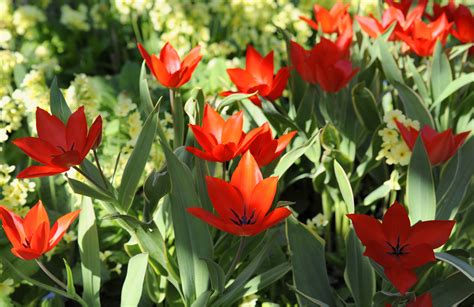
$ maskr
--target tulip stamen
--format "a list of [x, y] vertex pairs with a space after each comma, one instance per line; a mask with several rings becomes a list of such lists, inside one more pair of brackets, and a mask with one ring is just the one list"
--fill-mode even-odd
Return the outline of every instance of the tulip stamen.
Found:
[[255, 216], [255, 208], [252, 212], [252, 213], [249, 218], [247, 218], [246, 209], [244, 206], [244, 212], [242, 217], [241, 217], [232, 209], [230, 209], [231, 211], [234, 215], [237, 220], [231, 218], [230, 220], [235, 224], [239, 226], [246, 225], [250, 225], [255, 224], [256, 220], [253, 220]]
[[29, 243], [28, 239], [25, 238], [25, 242], [21, 244], [23, 245], [23, 247], [27, 248], [31, 248], [30, 241]]
[[390, 242], [386, 241], [387, 245], [388, 244], [392, 250], [391, 252], [387, 252], [387, 254], [394, 255], [398, 257], [399, 256], [408, 254], [409, 253], [403, 250], [407, 247], [408, 247], [408, 244], [407, 244], [400, 246], [400, 236], [397, 237], [397, 242], [396, 246], [393, 246]]

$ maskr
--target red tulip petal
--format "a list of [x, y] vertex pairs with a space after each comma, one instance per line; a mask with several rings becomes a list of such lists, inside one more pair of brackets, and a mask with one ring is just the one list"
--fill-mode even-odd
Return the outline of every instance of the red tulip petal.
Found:
[[411, 150], [413, 150], [415, 144], [419, 133], [420, 132], [415, 129], [409, 126], [408, 128], [404, 125], [395, 120], [395, 122], [402, 137], [405, 142], [410, 149]]
[[393, 267], [389, 268], [384, 268], [384, 272], [387, 277], [392, 283], [399, 292], [404, 295], [418, 280], [416, 274], [409, 270], [405, 269], [401, 267]]
[[217, 145], [217, 141], [214, 136], [203, 131], [203, 130], [200, 126], [196, 125], [189, 124], [190, 129], [192, 130], [196, 140], [201, 147], [202, 147], [204, 151], [208, 152], [212, 152], [213, 147]]
[[66, 136], [67, 148], [64, 148], [65, 151], [74, 149], [79, 152], [83, 150], [87, 140], [87, 122], [83, 106], [80, 106], [69, 118], [66, 127]]
[[367, 246], [371, 241], [381, 242], [385, 242], [386, 240], [380, 221], [374, 218], [367, 215], [361, 214], [347, 214], [347, 217], [351, 219], [356, 233], [363, 245]]
[[97, 145], [99, 141], [102, 136], [102, 117], [98, 116], [93, 123], [90, 128], [88, 133], [86, 145], [85, 143], [83, 150], [80, 154], [81, 160], [83, 160], [87, 155], [91, 149], [93, 147]]
[[216, 159], [211, 153], [209, 153], [205, 152], [199, 149], [193, 147], [187, 146], [186, 149], [187, 151], [201, 159], [209, 161], [222, 162], [217, 160]]
[[252, 193], [256, 185], [263, 180], [261, 172], [255, 160], [248, 150], [242, 157], [237, 167], [232, 175], [231, 182], [233, 186], [237, 187], [242, 194], [245, 203], [250, 203], [251, 199]]
[[383, 32], [382, 27], [378, 21], [373, 18], [369, 17], [361, 16], [355, 16], [355, 18], [358, 22], [362, 30], [371, 37], [373, 38], [377, 38]]
[[17, 175], [17, 178], [21, 179], [28, 178], [33, 178], [50, 176], [60, 174], [65, 172], [69, 170], [69, 168], [49, 165], [42, 165], [40, 166], [32, 166], [28, 167], [22, 171]]
[[62, 154], [54, 157], [51, 162], [51, 164], [56, 165], [54, 166], [66, 168], [81, 164], [83, 160], [80, 155], [80, 153], [74, 150], [73, 151], [69, 151]]
[[282, 136], [277, 140], [278, 144], [278, 146], [276, 150], [276, 154], [278, 155], [286, 148], [293, 138], [297, 133], [297, 131], [292, 131]]
[[470, 131], [466, 131], [458, 134], [454, 136], [454, 145], [451, 156], [452, 155], [454, 155], [458, 149], [462, 146], [469, 135], [470, 133]]
[[456, 222], [454, 221], [436, 220], [438, 221], [422, 221], [417, 223], [411, 228], [408, 239], [407, 244], [413, 245], [428, 244], [433, 250], [445, 244], [448, 240], [450, 236], [452, 230]]
[[255, 235], [278, 224], [291, 215], [291, 211], [287, 208], [277, 208], [273, 210], [272, 210], [268, 215], [264, 216], [264, 218], [262, 214], [259, 218], [264, 220], [261, 223], [255, 224], [255, 231], [250, 235]]
[[44, 221], [44, 222], [40, 223], [36, 229], [34, 231], [29, 239], [30, 239], [30, 246], [31, 250], [36, 252], [40, 254], [42, 254], [46, 252], [48, 248], [48, 241], [50, 228], [49, 221], [48, 222]]
[[42, 223], [46, 223], [48, 226], [48, 231], [50, 224], [48, 215], [41, 200], [39, 200], [37, 204], [31, 208], [24, 218], [23, 226], [27, 237], [31, 237], [38, 228]]
[[22, 246], [22, 243], [26, 237], [26, 235], [23, 226], [23, 222], [21, 218], [6, 208], [0, 205], [0, 217], [4, 231], [7, 237], [13, 246]]
[[231, 69], [227, 69], [227, 72], [231, 80], [237, 87], [239, 91], [244, 92], [249, 92], [249, 88], [255, 87], [259, 84], [258, 82], [253, 75], [251, 75], [248, 71], [238, 68], [235, 68]]
[[153, 69], [154, 71], [153, 66], [151, 58], [149, 54], [143, 46], [142, 44], [138, 43], [137, 46], [142, 57], [145, 61], [148, 67], [152, 72], [154, 75]]
[[208, 194], [213, 205], [218, 214], [223, 220], [227, 220], [236, 219], [235, 213], [239, 217], [243, 216], [243, 210], [245, 205], [243, 201], [242, 197], [239, 191], [233, 186], [222, 179], [207, 176], [205, 177]]
[[248, 202], [249, 208], [248, 212], [252, 212], [254, 210], [259, 213], [263, 216], [267, 214], [271, 207], [276, 193], [278, 181], [278, 177], [269, 177], [259, 182], [254, 188], [252, 192], [250, 197], [250, 201]]
[[318, 24], [316, 22], [311, 19], [304, 16], [299, 16], [299, 19], [305, 22], [312, 28], [315, 30], [318, 30]]
[[181, 66], [181, 62], [180, 58], [178, 54], [171, 44], [167, 42], [160, 52], [160, 59], [166, 68], [167, 72], [170, 74], [172, 74], [180, 70]]
[[205, 106], [203, 118], [202, 127], [204, 131], [213, 135], [216, 139], [218, 143], [221, 143], [222, 137], [222, 131], [224, 127], [225, 123], [224, 119], [209, 105], [207, 103]]
[[183, 60], [182, 66], [185, 67], [194, 67], [198, 64], [202, 57], [200, 54], [200, 49], [202, 48], [198, 45], [199, 46], [194, 47]]
[[12, 141], [12, 142], [30, 157], [36, 161], [44, 164], [48, 164], [52, 159], [52, 157], [62, 153], [58, 148], [54, 147], [49, 143], [44, 140], [39, 138], [29, 137], [25, 137], [23, 138], [19, 138]]
[[396, 256], [389, 254], [392, 250], [390, 246], [385, 242], [375, 241], [371, 241], [365, 245], [366, 247], [365, 251], [363, 255], [370, 258], [379, 264], [384, 267], [390, 267], [394, 266], [398, 264]]
[[407, 212], [403, 206], [396, 201], [388, 208], [383, 218], [382, 226], [386, 239], [390, 242], [395, 246], [397, 243], [397, 239], [400, 242], [404, 242], [406, 241], [410, 231], [410, 221]]
[[180, 80], [177, 87], [180, 87], [186, 83], [190, 80], [195, 69], [199, 63], [199, 62], [202, 57], [201, 55], [196, 62], [193, 65], [184, 67], [180, 72]]
[[260, 126], [262, 127], [259, 127], [252, 129], [249, 133], [245, 134], [242, 140], [239, 145], [239, 153], [243, 152], [244, 149], [248, 148], [253, 141], [263, 132], [264, 132], [266, 128], [264, 126]]
[[213, 148], [212, 153], [213, 157], [217, 160], [215, 161], [224, 162], [225, 162], [230, 160], [234, 158], [239, 154], [236, 144], [232, 143], [229, 143], [225, 144], [219, 144]]
[[39, 258], [43, 253], [39, 251], [33, 250], [31, 248], [19, 247], [17, 248], [15, 247], [11, 249], [12, 254], [19, 258], [26, 260], [31, 260]]
[[36, 125], [39, 138], [49, 143], [53, 146], [59, 146], [66, 149], [67, 145], [66, 138], [66, 127], [60, 119], [55, 116], [50, 114], [41, 108], [37, 108], [36, 113]]
[[239, 236], [241, 232], [240, 227], [236, 225], [231, 222], [224, 221], [213, 214], [201, 208], [188, 208], [187, 211], [196, 217], [200, 219], [214, 227], [222, 231], [230, 233]]
[[290, 69], [287, 67], [282, 67], [277, 73], [272, 83], [272, 87], [269, 94], [268, 94], [266, 98], [272, 101], [273, 101], [281, 97], [284, 90], [286, 88], [287, 82], [290, 76]]
[[428, 292], [427, 292], [422, 295], [417, 296], [414, 300], [408, 303], [407, 303], [406, 307], [433, 307], [432, 298], [431, 294]]
[[152, 70], [154, 75], [162, 85], [169, 88], [170, 87], [170, 77], [171, 75], [166, 68], [163, 62], [157, 57], [153, 55], [152, 54], [151, 58], [153, 70]]
[[222, 133], [222, 143], [226, 144], [227, 143], [232, 143], [239, 144], [241, 140], [242, 135], [243, 121], [243, 111], [239, 111], [239, 112], [231, 116], [225, 123]]
[[[246, 54], [246, 72], [253, 76], [258, 76], [260, 73], [260, 69], [263, 59], [261, 55], [252, 45], [248, 45], [247, 47]], [[273, 75], [273, 70], [272, 73]]]
[[57, 245], [64, 235], [67, 230], [74, 221], [78, 216], [80, 212], [80, 210], [76, 210], [76, 211], [71, 212], [61, 217], [56, 221], [51, 230], [48, 242], [48, 250], [50, 250], [55, 246]]
[[436, 259], [433, 250], [429, 245], [425, 244], [413, 246], [407, 246], [407, 254], [402, 256], [398, 256], [404, 268], [409, 269], [413, 269], [421, 266], [427, 263], [436, 261]]

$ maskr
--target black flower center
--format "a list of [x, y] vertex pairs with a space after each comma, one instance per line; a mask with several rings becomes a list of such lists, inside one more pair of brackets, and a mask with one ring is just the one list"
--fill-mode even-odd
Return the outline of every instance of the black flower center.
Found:
[[396, 256], [400, 256], [408, 254], [408, 252], [404, 250], [409, 246], [408, 244], [402, 245], [400, 245], [400, 236], [397, 237], [397, 242], [396, 246], [392, 245], [390, 242], [386, 241], [386, 242], [390, 247], [392, 250], [392, 251], [386, 253], [388, 254]]
[[250, 225], [255, 224], [256, 220], [255, 215], [255, 209], [254, 209], [249, 217], [247, 217], [246, 206], [244, 206], [244, 211], [242, 216], [240, 216], [232, 209], [230, 209], [233, 214], [235, 218], [236, 219], [231, 218], [230, 220], [235, 224], [239, 226], [246, 225]]

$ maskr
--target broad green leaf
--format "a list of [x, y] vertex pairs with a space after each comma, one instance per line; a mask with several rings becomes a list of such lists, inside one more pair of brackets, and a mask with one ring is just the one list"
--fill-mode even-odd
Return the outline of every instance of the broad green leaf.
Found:
[[334, 170], [336, 178], [339, 188], [340, 191], [344, 201], [347, 207], [347, 212], [350, 213], [354, 213], [355, 211], [354, 199], [351, 185], [349, 179], [341, 165], [336, 161], [338, 160], [334, 160]]
[[474, 283], [469, 280], [466, 276], [461, 273], [456, 273], [441, 281], [436, 284], [433, 288], [429, 290], [432, 296], [433, 307], [459, 306], [463, 301], [474, 293]]
[[100, 252], [98, 235], [96, 223], [96, 218], [92, 202], [89, 198], [83, 197], [81, 210], [79, 218], [78, 233], [78, 242], [81, 259], [81, 266], [83, 285], [83, 292], [82, 296], [89, 306], [100, 306], [101, 266], [99, 255]]
[[240, 93], [232, 94], [224, 98], [219, 104], [218, 109], [217, 107], [217, 112], [221, 113], [223, 109], [227, 106], [229, 106], [236, 102], [246, 99], [247, 99], [257, 94], [257, 92], [253, 92], [255, 93], [248, 94], [244, 94]]
[[173, 106], [173, 132], [174, 130], [173, 147], [176, 149], [184, 144], [185, 126], [185, 122], [184, 107], [181, 95], [175, 91], [170, 89], [170, 102]]
[[80, 195], [87, 196], [93, 199], [95, 199], [107, 201], [113, 201], [113, 198], [100, 190], [94, 187], [84, 183], [68, 177], [68, 182], [74, 192], [75, 193]]
[[145, 182], [144, 187], [144, 194], [150, 205], [150, 212], [154, 212], [161, 198], [168, 194], [171, 188], [171, 184], [170, 179], [168, 172], [166, 170], [159, 172], [154, 170], [149, 176]]
[[275, 239], [271, 236], [267, 235], [264, 242], [262, 247], [259, 252], [245, 268], [235, 279], [233, 283], [229, 286], [227, 288], [222, 295], [212, 305], [219, 306], [229, 306], [231, 302], [233, 302], [238, 294], [257, 269], [258, 269], [265, 258], [268, 254]]
[[71, 115], [71, 111], [64, 98], [58, 86], [57, 79], [55, 76], [51, 84], [50, 93], [50, 106], [52, 114], [59, 118], [65, 123], [67, 123], [67, 121], [70, 115]]
[[385, 197], [389, 194], [391, 190], [389, 186], [384, 184], [383, 184], [377, 188], [378, 189], [373, 190], [370, 194], [365, 197], [363, 202], [365, 207], [366, 206], [370, 205], [374, 202]]
[[428, 125], [434, 128], [434, 123], [431, 115], [423, 102], [421, 97], [415, 92], [410, 88], [404, 84], [398, 82], [394, 82], [393, 84], [397, 90], [407, 116], [412, 119], [419, 121], [421, 125]]
[[474, 72], [466, 74], [465, 74], [453, 80], [441, 93], [433, 103], [430, 108], [431, 109], [435, 108], [435, 107], [447, 98], [451, 96], [451, 95], [459, 90], [463, 87], [469, 84], [474, 82]]
[[193, 207], [199, 207], [200, 203], [193, 180], [192, 174], [188, 167], [176, 157], [176, 155], [168, 148], [163, 145], [163, 150], [166, 158], [168, 171], [170, 175], [171, 183], [170, 202], [171, 200], [171, 212], [176, 241], [176, 250], [183, 292], [188, 304], [192, 302], [203, 293], [208, 290], [209, 276], [209, 272], [205, 261], [201, 260], [203, 258], [211, 258], [213, 249], [210, 234], [206, 224], [188, 213], [186, 209]]
[[431, 85], [434, 101], [438, 98], [446, 87], [452, 82], [452, 73], [450, 63], [446, 55], [443, 50], [443, 47], [440, 41], [438, 39], [436, 46], [433, 58], [432, 68], [431, 75]]
[[406, 57], [406, 61], [407, 69], [411, 74], [415, 85], [417, 90], [420, 94], [424, 101], [428, 104], [431, 102], [430, 98], [432, 97], [431, 96], [428, 91], [427, 85], [418, 71], [417, 67], [413, 64], [414, 59], [410, 57]]
[[401, 72], [397, 65], [397, 64], [389, 50], [386, 42], [380, 37], [376, 41], [379, 51], [379, 57], [384, 73], [388, 80], [392, 83], [396, 81], [397, 82], [403, 83], [403, 80]]
[[209, 272], [211, 281], [212, 288], [218, 293], [222, 293], [224, 291], [225, 283], [225, 274], [221, 266], [211, 259], [207, 259], [205, 259], [207, 258], [201, 259], [205, 261], [208, 267]]
[[381, 123], [382, 119], [378, 110], [375, 98], [370, 90], [365, 87], [363, 83], [358, 83], [352, 90], [352, 102], [356, 116], [360, 122], [367, 130], [371, 131], [375, 131]]
[[436, 199], [433, 179], [430, 162], [420, 135], [415, 144], [410, 162], [408, 168], [406, 194], [407, 192], [407, 204], [409, 212], [409, 216], [412, 224], [414, 224], [421, 220], [421, 221], [434, 220], [436, 211]]
[[191, 307], [204, 307], [208, 306], [208, 303], [210, 298], [212, 294], [212, 291], [205, 291], [207, 292], [203, 292], [192, 304]]
[[344, 273], [344, 278], [353, 296], [357, 306], [363, 307], [372, 305], [372, 299], [376, 290], [376, 286], [375, 273], [368, 258], [363, 255], [364, 248], [362, 246], [353, 229], [351, 229], [346, 238], [346, 265]]
[[274, 171], [273, 176], [277, 176], [281, 178], [284, 174], [300, 157], [304, 155], [307, 150], [316, 142], [319, 132], [317, 129], [313, 134], [306, 142], [299, 146], [294, 148], [281, 157]]
[[142, 253], [134, 256], [129, 260], [127, 270], [127, 274], [124, 282], [122, 287], [121, 300], [121, 306], [125, 307], [130, 306], [138, 306], [142, 293], [145, 276], [148, 263], [148, 253]]
[[474, 282], [474, 268], [473, 266], [450, 254], [441, 252], [437, 252], [439, 253], [435, 253], [435, 255], [437, 259], [442, 261], [448, 263], [454, 267], [460, 272], [464, 274], [467, 278], [468, 277], [471, 282]]
[[76, 295], [76, 291], [74, 285], [74, 280], [72, 271], [69, 265], [66, 260], [67, 259], [63, 259], [65, 265], [67, 280], [67, 290], [68, 294], [72, 295], [72, 296]]
[[296, 122], [301, 129], [305, 129], [307, 120], [310, 120], [314, 112], [315, 101], [317, 96], [317, 90], [315, 86], [308, 86], [302, 99], [297, 110], [296, 119], [295, 117]]
[[291, 265], [286, 262], [276, 266], [265, 272], [254, 277], [247, 282], [246, 282], [244, 286], [240, 288], [238, 292], [236, 292], [234, 296], [228, 300], [228, 305], [235, 304], [240, 299], [247, 296], [258, 293], [260, 291], [273, 284], [284, 276], [291, 270]]
[[[325, 253], [325, 244], [324, 240], [311, 230], [291, 216], [286, 221], [286, 233], [293, 271], [293, 278], [295, 286], [298, 290], [330, 306], [335, 306], [326, 268]], [[297, 295], [298, 301], [301, 306], [311, 305], [311, 302], [307, 299], [300, 295]]]
[[161, 99], [156, 105], [153, 111], [148, 116], [139, 135], [135, 146], [128, 160], [123, 173], [119, 191], [119, 196], [118, 198], [121, 209], [125, 212], [129, 210], [134, 198], [139, 182], [141, 178], [153, 143], [155, 139], [155, 135], [158, 121], [156, 114], [159, 108]]
[[472, 175], [474, 172], [474, 163], [472, 163], [472, 158], [474, 155], [474, 138], [471, 137], [459, 150], [457, 154], [446, 164], [441, 174], [439, 184], [437, 190], [437, 207], [436, 218], [442, 220], [452, 219], [455, 217], [472, 180]]

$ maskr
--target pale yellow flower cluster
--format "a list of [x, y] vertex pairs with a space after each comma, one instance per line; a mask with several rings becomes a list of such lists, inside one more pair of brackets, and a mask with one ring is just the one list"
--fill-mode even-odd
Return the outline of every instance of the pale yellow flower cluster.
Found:
[[99, 92], [92, 82], [91, 78], [84, 74], [78, 74], [67, 89], [64, 92], [65, 98], [72, 111], [76, 110], [80, 106], [84, 106], [88, 118], [95, 118], [99, 113], [98, 109], [99, 105], [98, 102]]
[[46, 110], [49, 110], [49, 89], [43, 72], [39, 70], [32, 70], [27, 74], [26, 74], [19, 88], [13, 92], [12, 97], [17, 101], [21, 102], [25, 107], [27, 112], [34, 112], [38, 106]]
[[384, 116], [384, 121], [387, 125], [387, 127], [380, 130], [378, 133], [382, 138], [382, 147], [376, 158], [377, 160], [386, 159], [386, 163], [390, 165], [395, 164], [404, 165], [408, 165], [411, 157], [411, 152], [409, 148], [401, 137], [395, 124], [395, 120], [406, 126], [410, 126], [416, 129], [419, 129], [419, 122], [406, 118], [404, 114], [399, 110], [388, 111]]
[[0, 199], [0, 203], [16, 213], [20, 215], [24, 215], [28, 209], [27, 207], [24, 207], [27, 201], [28, 193], [35, 191], [36, 184], [28, 179], [19, 180], [15, 178], [7, 184], [2, 187], [2, 198]]
[[137, 140], [141, 130], [142, 126], [142, 121], [140, 117], [140, 113], [138, 111], [134, 111], [127, 119], [128, 127], [128, 133], [130, 137], [130, 141], [128, 143], [131, 147], [135, 146]]
[[9, 96], [3, 96], [0, 100], [0, 129], [2, 129], [1, 135], [3, 136], [1, 138], [4, 143], [8, 138], [7, 134], [13, 132], [21, 127], [21, 123], [25, 113], [25, 108], [24, 104], [20, 101]]
[[117, 104], [116, 104], [114, 109], [115, 113], [114, 114], [120, 117], [126, 117], [129, 113], [137, 108], [137, 106], [126, 92], [121, 92], [118, 96], [117, 100]]
[[64, 25], [71, 30], [82, 31], [86, 32], [90, 30], [90, 26], [87, 20], [88, 16], [87, 17], [88, 9], [85, 4], [80, 4], [77, 10], [73, 9], [68, 5], [63, 5], [61, 8], [61, 15], [60, 22]]
[[10, 94], [12, 90], [11, 84], [13, 80], [13, 71], [16, 65], [22, 63], [24, 60], [23, 56], [17, 52], [13, 52], [9, 50], [0, 50], [0, 97], [6, 95]]
[[42, 10], [35, 6], [31, 5], [26, 5], [18, 7], [14, 12], [13, 15], [13, 24], [17, 34], [22, 35], [26, 37], [31, 37], [31, 35], [35, 29], [38, 23], [46, 21], [46, 17]]
[[114, 0], [113, 2], [115, 7], [120, 15], [123, 22], [127, 22], [130, 21], [130, 14], [140, 15], [149, 10], [153, 5], [153, 0]]

